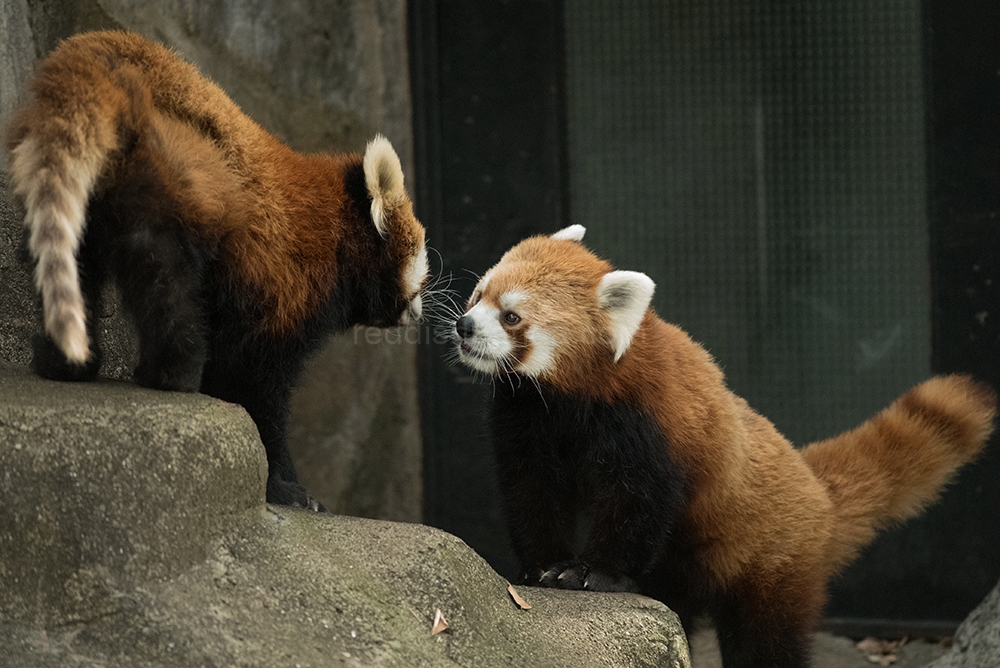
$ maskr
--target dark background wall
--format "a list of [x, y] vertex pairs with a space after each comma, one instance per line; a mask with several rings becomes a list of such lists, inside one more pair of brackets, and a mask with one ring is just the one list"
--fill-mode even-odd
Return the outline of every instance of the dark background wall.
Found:
[[[986, 28], [997, 7], [978, 1], [959, 11], [942, 2], [744, 2], [612, 3], [546, 0], [481, 3], [458, 0], [413, 0], [409, 6], [419, 210], [428, 222], [464, 299], [476, 278], [520, 238], [573, 223], [587, 224], [589, 245], [624, 267], [646, 271], [658, 282], [657, 309], [706, 344], [726, 370], [732, 385], [799, 444], [850, 428], [930, 373], [963, 370], [997, 383], [996, 254], [998, 48]], [[1000, 452], [995, 442], [926, 516], [882, 535], [834, 585], [828, 615], [870, 629], [882, 618], [897, 629], [946, 629], [976, 605], [1000, 576], [1000, 484]], [[491, 388], [475, 384], [462, 368], [443, 364], [441, 346], [420, 349], [427, 521], [462, 536], [506, 576], [516, 572], [500, 515], [483, 415]]]
[[[562, 59], [559, 3], [526, 1], [490, 3], [417, 1], [409, 4], [415, 138], [418, 180], [417, 206], [433, 244], [443, 259], [443, 272], [455, 276], [452, 285], [465, 300], [480, 274], [498, 260], [501, 251], [534, 232], [557, 229], [564, 218], [560, 75]], [[498, 503], [491, 448], [482, 419], [491, 388], [477, 383], [461, 366], [443, 363], [448, 349], [443, 343], [420, 347], [421, 401], [424, 440], [425, 521], [461, 536], [503, 574], [511, 577], [515, 566], [506, 540]]]

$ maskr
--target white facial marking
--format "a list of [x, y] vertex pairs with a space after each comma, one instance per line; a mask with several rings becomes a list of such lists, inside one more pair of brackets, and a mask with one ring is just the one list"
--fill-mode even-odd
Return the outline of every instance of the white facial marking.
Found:
[[410, 260], [404, 273], [404, 289], [407, 295], [413, 294], [419, 291], [428, 273], [429, 267], [427, 252], [425, 245], [422, 245], [415, 256]]
[[422, 299], [420, 291], [428, 272], [428, 261], [426, 247], [422, 244], [418, 251], [409, 261], [404, 269], [401, 287], [405, 295], [413, 295], [406, 310], [401, 317], [400, 324], [407, 324], [412, 321], [420, 321], [422, 314]]
[[[509, 369], [513, 362], [511, 358], [513, 346], [508, 335], [499, 322], [500, 311], [496, 307], [480, 302], [464, 314], [473, 320], [473, 334], [461, 342], [459, 353], [461, 361], [475, 370], [491, 375], [497, 375], [502, 369], [500, 364]], [[464, 350], [466, 345], [470, 350]]]
[[575, 224], [567, 227], [551, 235], [551, 238], [557, 240], [566, 240], [579, 242], [583, 239], [586, 229], [583, 225]]
[[411, 321], [420, 321], [422, 314], [422, 299], [419, 293], [411, 302], [406, 312], [404, 312], [405, 322], [402, 324], [406, 324]]
[[555, 358], [556, 340], [537, 325], [532, 325], [526, 333], [526, 337], [531, 344], [528, 358], [519, 366], [518, 371], [532, 377], [538, 377], [551, 366]]
[[514, 290], [503, 293], [500, 297], [499, 301], [502, 311], [517, 311], [519, 305], [525, 301], [528, 297], [526, 292], [519, 290]]

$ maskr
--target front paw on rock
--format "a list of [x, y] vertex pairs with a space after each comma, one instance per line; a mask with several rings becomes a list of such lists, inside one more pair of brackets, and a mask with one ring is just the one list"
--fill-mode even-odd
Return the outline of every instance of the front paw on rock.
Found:
[[319, 513], [326, 513], [327, 511], [324, 505], [314, 498], [308, 495], [307, 494], [304, 499], [298, 500], [292, 504], [295, 507], [299, 507]]
[[518, 582], [523, 585], [532, 586], [543, 586], [541, 583], [541, 579], [545, 572], [544, 569], [537, 567], [528, 567], [522, 571]]
[[574, 590], [582, 590], [602, 592], [638, 592], [638, 587], [635, 581], [629, 576], [622, 574], [595, 568], [584, 562], [555, 564], [543, 572], [539, 579], [540, 586]]
[[630, 592], [637, 593], [639, 590], [637, 583], [628, 575], [594, 569], [591, 569], [585, 577], [583, 589], [592, 591], [609, 592]]
[[576, 590], [585, 589], [585, 582], [589, 567], [583, 563], [574, 563], [564, 562], [555, 564], [544, 570], [539, 579], [539, 585], [547, 587]]
[[320, 513], [324, 513], [328, 510], [317, 500], [307, 493], [304, 487], [300, 483], [285, 481], [270, 476], [267, 483], [266, 501], [270, 503], [309, 510]]

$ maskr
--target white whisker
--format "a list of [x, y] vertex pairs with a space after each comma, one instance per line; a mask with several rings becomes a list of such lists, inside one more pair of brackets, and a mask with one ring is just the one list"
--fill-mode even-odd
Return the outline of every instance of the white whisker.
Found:
[[542, 401], [547, 413], [549, 412], [549, 408], [542, 392], [541, 386], [539, 380], [531, 376], [528, 376], [534, 385], [538, 392], [539, 396]]

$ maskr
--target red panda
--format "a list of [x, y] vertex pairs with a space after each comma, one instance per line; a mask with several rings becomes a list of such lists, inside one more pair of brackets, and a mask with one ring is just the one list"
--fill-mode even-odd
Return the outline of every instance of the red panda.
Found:
[[299, 484], [284, 441], [290, 391], [306, 358], [328, 334], [358, 324], [389, 327], [419, 316], [428, 267], [423, 228], [414, 216], [398, 158], [387, 139], [377, 135], [363, 154], [303, 155], [292, 151], [247, 117], [227, 95], [171, 50], [135, 34], [109, 31], [82, 34], [66, 40], [38, 66], [30, 99], [7, 128], [12, 183], [25, 208], [25, 236], [43, 309], [44, 334], [33, 338], [33, 368], [51, 379], [92, 380], [101, 365], [96, 323], [103, 283], [115, 279], [138, 332], [139, 361], [133, 375], [137, 384], [158, 389], [205, 393], [244, 406], [258, 427], [268, 457], [267, 501], [321, 509]]
[[[479, 282], [453, 332], [458, 357], [466, 366], [493, 379], [495, 390], [489, 415], [501, 492], [512, 545], [521, 562], [523, 584], [601, 591], [636, 591], [661, 600], [679, 614], [687, 630], [696, 614], [714, 618], [725, 668], [809, 666], [809, 635], [819, 622], [829, 578], [845, 566], [882, 526], [911, 517], [932, 501], [956, 469], [975, 457], [990, 436], [997, 405], [994, 390], [963, 375], [935, 377], [917, 386], [859, 428], [797, 451], [768, 421], [726, 387], [723, 374], [707, 351], [680, 329], [661, 320], [649, 306], [655, 283], [642, 273], [616, 270], [582, 246], [583, 227], [575, 225], [553, 235], [529, 238], [512, 248]], [[577, 547], [575, 521], [581, 511], [587, 520], [584, 542]]]

